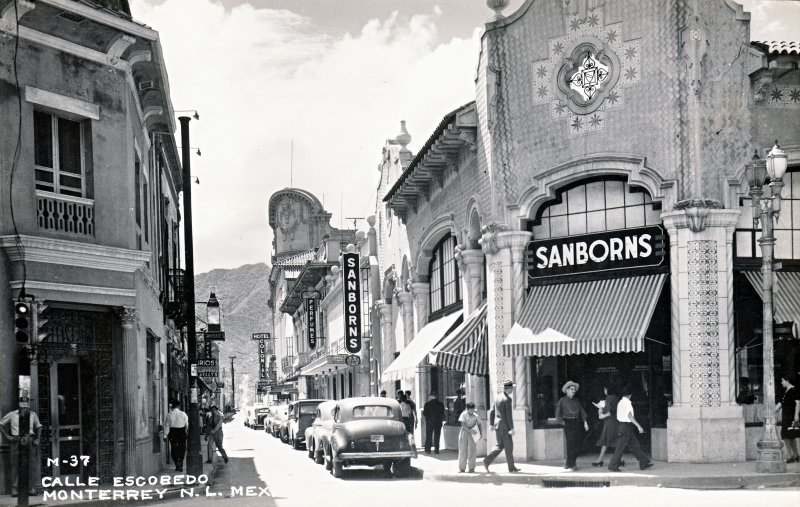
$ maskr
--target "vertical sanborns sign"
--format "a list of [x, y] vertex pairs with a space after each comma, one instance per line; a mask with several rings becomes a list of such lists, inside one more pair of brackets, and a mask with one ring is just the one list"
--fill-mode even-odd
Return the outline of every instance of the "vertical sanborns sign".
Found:
[[316, 320], [317, 310], [316, 299], [312, 298], [306, 299], [307, 322], [308, 342], [309, 349], [315, 349], [317, 344], [317, 333]]
[[345, 253], [343, 256], [343, 283], [344, 305], [345, 337], [345, 348], [350, 354], [358, 353], [361, 349], [362, 340], [361, 337], [361, 297], [359, 272], [360, 274], [359, 257], [358, 253]]

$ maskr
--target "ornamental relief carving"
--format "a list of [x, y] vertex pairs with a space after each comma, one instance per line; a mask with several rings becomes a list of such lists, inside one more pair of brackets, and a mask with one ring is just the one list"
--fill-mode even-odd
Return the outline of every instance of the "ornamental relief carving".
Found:
[[569, 135], [576, 135], [605, 130], [606, 120], [605, 111], [624, 107], [624, 88], [639, 83], [641, 71], [641, 48], [640, 39], [626, 41], [623, 36], [622, 23], [605, 25], [602, 7], [587, 11], [581, 9], [568, 11], [564, 18], [565, 35], [548, 40], [548, 55], [546, 59], [534, 62], [532, 67], [533, 105], [549, 105], [552, 118], [566, 120]]

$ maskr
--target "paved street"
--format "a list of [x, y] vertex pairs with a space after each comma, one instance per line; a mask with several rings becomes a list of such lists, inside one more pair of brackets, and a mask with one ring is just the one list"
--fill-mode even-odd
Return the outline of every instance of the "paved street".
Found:
[[[203, 490], [200, 497], [173, 500], [159, 505], [205, 505], [241, 507], [251, 505], [280, 507], [378, 505], [382, 507], [405, 506], [433, 500], [451, 505], [459, 504], [482, 505], [492, 502], [500, 505], [549, 504], [563, 503], [565, 495], [569, 495], [570, 501], [580, 505], [597, 504], [601, 505], [638, 506], [645, 504], [649, 506], [701, 505], [709, 506], [797, 505], [800, 500], [800, 490], [751, 490], [705, 491], [632, 487], [551, 489], [513, 484], [468, 484], [427, 480], [421, 478], [397, 479], [384, 477], [379, 470], [359, 469], [346, 469], [344, 480], [335, 479], [320, 465], [313, 464], [304, 451], [297, 451], [262, 431], [251, 430], [242, 425], [242, 413], [225, 426], [225, 446], [231, 458], [227, 466], [220, 467], [216, 485], [208, 492], [214, 496], [206, 497]], [[232, 488], [248, 488], [253, 496], [246, 497], [247, 489], [235, 489], [236, 498], [231, 497]]]

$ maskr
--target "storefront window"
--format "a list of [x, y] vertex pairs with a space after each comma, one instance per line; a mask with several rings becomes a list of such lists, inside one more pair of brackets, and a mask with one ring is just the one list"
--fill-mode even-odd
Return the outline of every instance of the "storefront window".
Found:
[[445, 404], [445, 424], [452, 425], [458, 425], [458, 415], [455, 408], [455, 401], [458, 397], [458, 389], [465, 389], [466, 375], [463, 371], [452, 370], [448, 368], [432, 367], [430, 371], [430, 392], [435, 392], [440, 400]]

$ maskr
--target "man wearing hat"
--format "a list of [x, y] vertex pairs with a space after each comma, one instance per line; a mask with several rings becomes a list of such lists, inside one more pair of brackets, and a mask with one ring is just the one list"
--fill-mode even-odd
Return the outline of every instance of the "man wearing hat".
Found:
[[425, 419], [425, 433], [424, 446], [426, 454], [430, 454], [432, 444], [435, 454], [439, 454], [440, 438], [445, 412], [443, 403], [437, 397], [437, 393], [431, 392], [428, 397], [428, 401], [424, 405], [422, 413]]
[[564, 425], [567, 457], [566, 460], [565, 469], [577, 470], [576, 462], [579, 450], [581, 439], [581, 425], [585, 431], [588, 431], [587, 415], [581, 403], [574, 397], [579, 388], [579, 384], [572, 381], [567, 381], [562, 388], [562, 392], [566, 395], [559, 400], [556, 408], [555, 417], [558, 423]]
[[514, 425], [512, 415], [512, 406], [511, 395], [515, 384], [510, 380], [506, 380], [503, 385], [503, 393], [497, 397], [489, 422], [491, 427], [494, 427], [496, 432], [496, 445], [492, 452], [487, 455], [483, 462], [487, 472], [490, 472], [489, 467], [501, 451], [505, 450], [506, 459], [509, 472], [518, 472], [521, 470], [515, 466], [513, 455], [513, 443]]
[[211, 414], [209, 434], [208, 433], [207, 438], [212, 439], [216, 445], [217, 449], [222, 456], [225, 463], [229, 461], [227, 454], [223, 446], [223, 440], [224, 436], [222, 427], [223, 423], [223, 417], [216, 406], [212, 404], [211, 409]]

